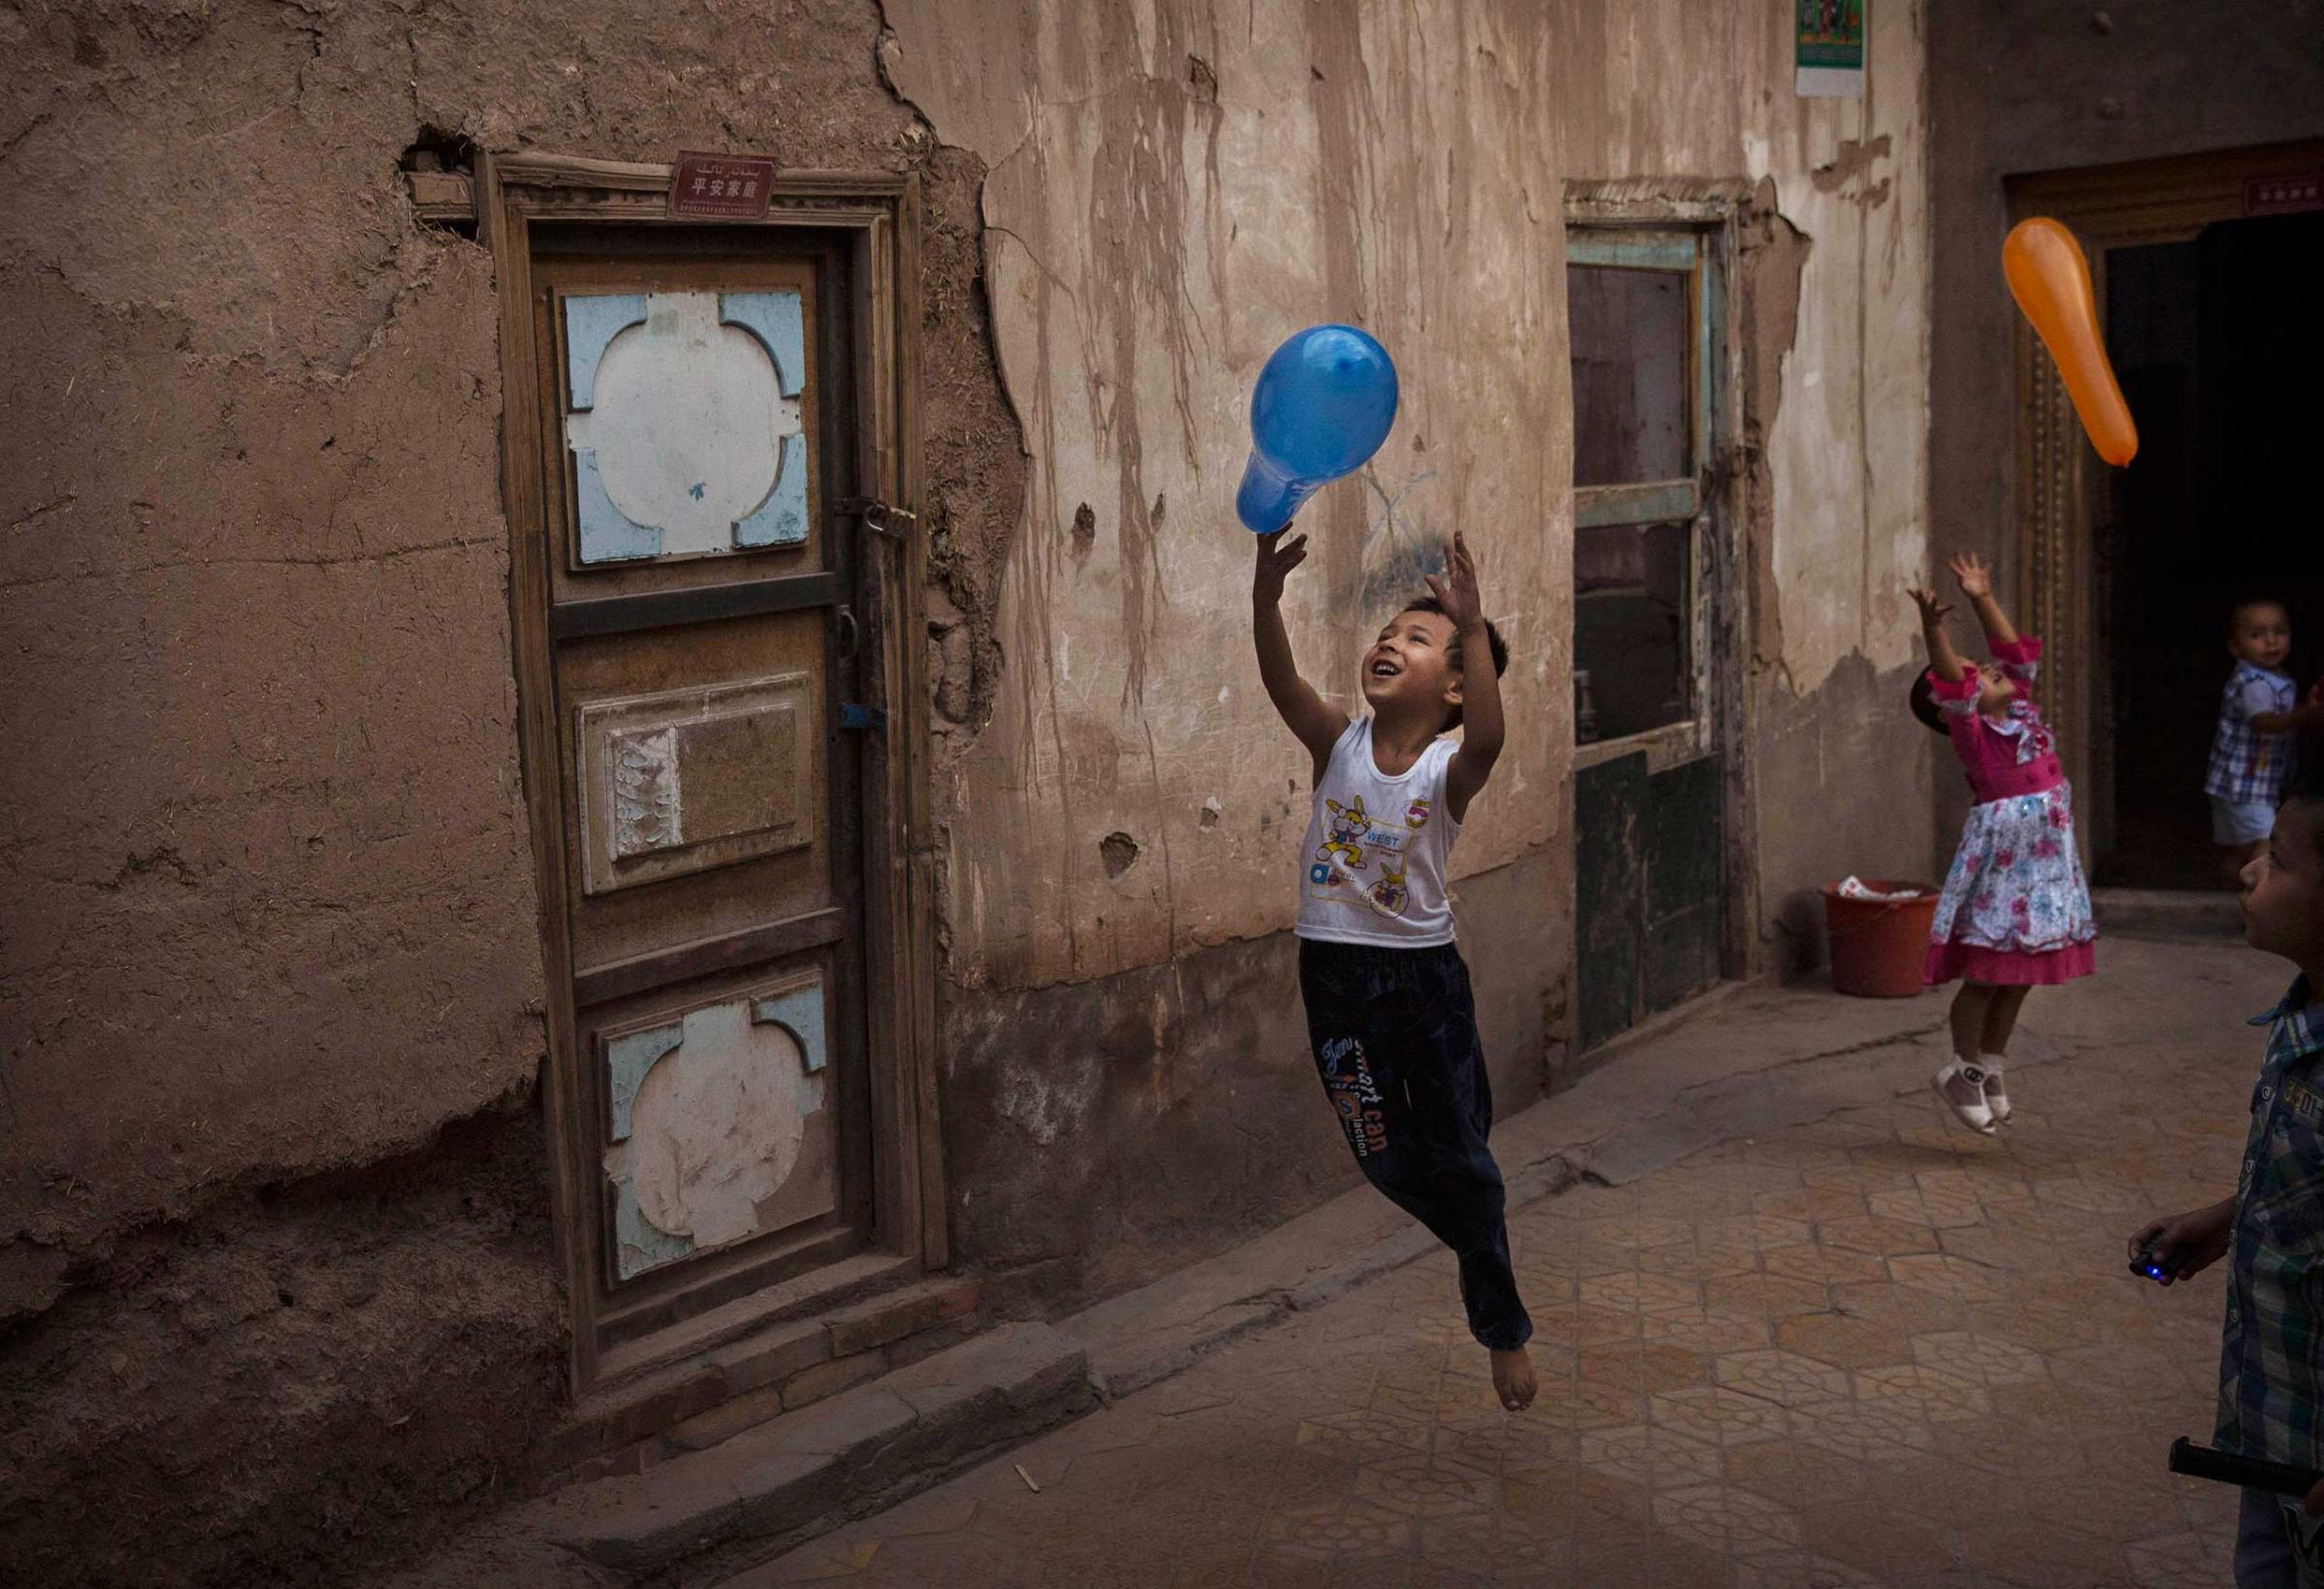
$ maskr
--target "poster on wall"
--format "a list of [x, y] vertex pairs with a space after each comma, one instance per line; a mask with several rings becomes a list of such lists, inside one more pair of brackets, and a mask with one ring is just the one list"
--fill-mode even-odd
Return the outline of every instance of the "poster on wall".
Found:
[[1803, 97], [1862, 98], [1865, 67], [1866, 0], [1796, 0], [1796, 93]]

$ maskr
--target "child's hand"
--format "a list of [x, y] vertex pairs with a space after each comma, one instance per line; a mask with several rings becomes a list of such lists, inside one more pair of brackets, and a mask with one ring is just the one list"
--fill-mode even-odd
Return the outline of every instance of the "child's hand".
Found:
[[2129, 1238], [2128, 1256], [2134, 1260], [2144, 1251], [2166, 1273], [2159, 1283], [2165, 1286], [2190, 1277], [2226, 1254], [2232, 1232], [2234, 1203], [2232, 1199], [2218, 1205], [2151, 1222]]
[[1456, 531], [1447, 546], [1447, 565], [1445, 573], [1424, 576], [1429, 592], [1443, 604], [1456, 631], [1465, 629], [1483, 619], [1483, 606], [1480, 593], [1476, 559], [1466, 545], [1464, 535]]
[[1253, 591], [1255, 602], [1271, 606], [1279, 601], [1288, 573], [1305, 560], [1307, 535], [1302, 532], [1285, 542], [1283, 530], [1272, 534], [1254, 536], [1256, 547]]
[[1911, 588], [1908, 593], [1919, 610], [1924, 626], [1935, 627], [1953, 610], [1951, 605], [1942, 601], [1933, 590], [1925, 588]]
[[1956, 579], [1963, 594], [1972, 599], [1988, 596], [1992, 594], [1990, 563], [1974, 554], [1956, 554], [1947, 563]]

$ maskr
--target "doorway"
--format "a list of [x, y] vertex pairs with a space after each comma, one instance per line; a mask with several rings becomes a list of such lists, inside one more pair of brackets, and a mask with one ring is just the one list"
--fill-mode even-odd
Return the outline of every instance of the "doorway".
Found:
[[1723, 570], [1714, 463], [1724, 428], [1725, 234], [1721, 228], [1646, 224], [1570, 226], [1567, 255], [1575, 443], [1574, 657], [1575, 703], [1575, 1049], [1584, 1053], [1719, 982], [1727, 934], [1728, 764], [1723, 705], [1729, 692], [1717, 672]]
[[2011, 218], [2049, 214], [2072, 228], [2088, 252], [2110, 356], [2140, 433], [2140, 453], [2125, 470], [2107, 471], [2088, 449], [2053, 367], [2021, 323], [2018, 332], [2024, 603], [2050, 645], [2044, 667], [2064, 758], [2081, 797], [2093, 881], [2122, 889], [2219, 890], [2225, 883], [2202, 787], [2222, 686], [2233, 665], [2224, 646], [2227, 616], [2238, 599], [2271, 594], [2292, 608], [2296, 631], [2290, 669], [2305, 688], [2324, 663], [2324, 553], [2297, 467], [2313, 450], [2314, 375], [2324, 331], [2307, 305], [2315, 248], [2324, 240], [2324, 141], [2025, 176], [2009, 182]]
[[2324, 638], [2324, 546], [2305, 473], [2315, 452], [2324, 323], [2312, 308], [2314, 262], [2324, 245], [2324, 213], [2215, 222], [2189, 240], [2111, 248], [2105, 260], [2108, 351], [2141, 433], [2140, 454], [2112, 479], [2108, 518], [2100, 528], [2115, 746], [2111, 840], [2096, 856], [2098, 881], [2126, 887], [2202, 889], [2221, 886], [2202, 788], [2221, 688], [2233, 665], [2222, 644], [2228, 614], [2237, 602], [2265, 595], [2285, 602], [2294, 615], [2294, 650], [2287, 667], [2304, 688], [2315, 675]]
[[549, 989], [548, 1110], [578, 1390], [586, 1392], [798, 1312], [878, 1268], [944, 1263], [930, 1037], [925, 877], [911, 863], [918, 687], [911, 663], [919, 557], [909, 535], [908, 360], [898, 359], [910, 185], [872, 176], [847, 207], [820, 181], [754, 225], [669, 219], [669, 168], [507, 156], [481, 170], [503, 294], [511, 591], [523, 752]]

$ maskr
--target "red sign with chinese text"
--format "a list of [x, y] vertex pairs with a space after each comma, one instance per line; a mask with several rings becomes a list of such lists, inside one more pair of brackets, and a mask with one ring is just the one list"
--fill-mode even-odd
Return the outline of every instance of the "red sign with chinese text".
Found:
[[2247, 215], [2278, 214], [2324, 209], [2324, 170], [2306, 173], [2249, 179], [2245, 183], [2245, 211]]
[[774, 160], [755, 157], [709, 155], [682, 152], [678, 156], [669, 198], [669, 213], [674, 217], [756, 220], [767, 214], [777, 168]]

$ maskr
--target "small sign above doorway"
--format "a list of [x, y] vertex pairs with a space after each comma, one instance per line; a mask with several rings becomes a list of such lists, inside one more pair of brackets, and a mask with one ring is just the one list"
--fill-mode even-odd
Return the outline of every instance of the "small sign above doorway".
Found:
[[669, 214], [674, 218], [698, 218], [731, 220], [760, 220], [768, 214], [777, 169], [776, 161], [760, 157], [712, 155], [680, 151], [669, 189]]

